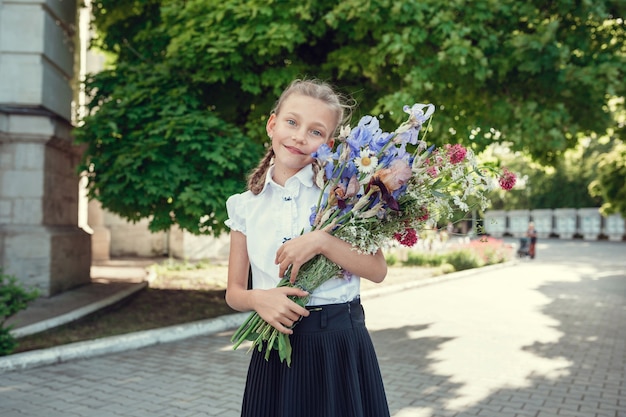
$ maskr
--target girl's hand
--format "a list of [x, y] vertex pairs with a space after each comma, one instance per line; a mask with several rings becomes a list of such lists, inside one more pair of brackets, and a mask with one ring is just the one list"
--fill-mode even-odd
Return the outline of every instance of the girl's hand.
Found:
[[316, 255], [321, 253], [320, 249], [323, 244], [324, 238], [329, 237], [328, 233], [318, 230], [294, 238], [284, 243], [277, 251], [275, 260], [275, 264], [279, 265], [279, 277], [283, 278], [286, 271], [291, 264], [290, 282], [293, 284], [296, 280], [297, 275], [301, 266]]
[[286, 334], [292, 334], [293, 330], [291, 328], [302, 316], [306, 317], [311, 313], [305, 308], [300, 306], [288, 298], [288, 296], [294, 296], [303, 297], [308, 295], [307, 292], [297, 288], [289, 287], [279, 287], [266, 290], [260, 290], [255, 297], [254, 305], [254, 309], [259, 315], [262, 318], [280, 332]]

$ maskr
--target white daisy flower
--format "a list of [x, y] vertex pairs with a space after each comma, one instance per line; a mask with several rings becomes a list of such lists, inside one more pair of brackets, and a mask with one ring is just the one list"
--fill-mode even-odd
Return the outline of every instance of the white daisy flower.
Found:
[[373, 173], [378, 164], [378, 158], [371, 153], [368, 149], [362, 149], [359, 156], [354, 161], [357, 168], [359, 172], [367, 174]]

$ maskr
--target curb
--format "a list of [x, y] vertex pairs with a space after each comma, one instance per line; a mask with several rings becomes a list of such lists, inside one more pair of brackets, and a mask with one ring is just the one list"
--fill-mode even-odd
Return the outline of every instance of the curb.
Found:
[[25, 369], [65, 362], [72, 360], [83, 359], [161, 344], [178, 341], [193, 337], [208, 335], [238, 327], [250, 313], [237, 313], [212, 319], [148, 330], [127, 334], [73, 343], [52, 348], [36, 350], [10, 355], [0, 358], [0, 373]]
[[145, 288], [148, 284], [146, 281], [136, 284], [128, 288], [102, 300], [93, 303], [64, 314], [33, 324], [11, 330], [11, 335], [16, 338], [22, 337], [45, 331], [46, 330], [66, 324], [86, 316], [99, 310], [114, 304], [124, 299]]
[[[83, 359], [130, 350], [143, 348], [164, 343], [174, 342], [194, 337], [211, 335], [220, 332], [234, 329], [241, 325], [248, 316], [248, 312], [227, 315], [211, 319], [121, 335], [73, 343], [52, 348], [36, 350], [0, 357], [0, 374], [7, 372], [22, 370], [74, 360]], [[384, 288], [370, 290], [362, 292], [361, 298], [365, 300], [415, 288], [462, 278], [479, 273], [487, 269], [498, 269], [515, 265], [517, 260], [504, 263], [452, 273], [401, 284], [391, 285]]]

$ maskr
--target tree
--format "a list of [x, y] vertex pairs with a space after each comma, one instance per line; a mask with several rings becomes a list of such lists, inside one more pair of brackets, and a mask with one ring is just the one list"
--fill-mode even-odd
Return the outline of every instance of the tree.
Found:
[[592, 182], [589, 186], [590, 193], [595, 196], [601, 197], [605, 202], [601, 208], [603, 214], [607, 215], [615, 213], [619, 213], [626, 219], [626, 183], [623, 178], [626, 178], [626, 145], [622, 141], [618, 141], [610, 152], [602, 154], [598, 157], [597, 172], [597, 179]]
[[575, 148], [567, 150], [559, 160], [551, 166], [543, 165], [518, 152], [511, 152], [509, 148], [500, 146], [491, 147], [481, 157], [488, 160], [498, 160], [519, 175], [519, 181], [514, 189], [506, 193], [495, 191], [491, 199], [493, 208], [506, 210], [517, 209], [541, 209], [599, 207], [602, 203], [602, 199], [589, 193], [588, 187], [596, 180], [598, 159], [611, 150], [612, 144], [603, 139], [599, 141], [595, 138], [581, 138]]
[[[553, 163], [584, 134], [602, 133], [616, 123], [606, 102], [612, 96], [624, 96], [625, 42], [624, 5], [621, 1], [571, 2], [460, 0], [444, 3], [437, 1], [341, 0], [252, 0], [244, 1], [100, 0], [94, 2], [94, 23], [100, 34], [97, 45], [116, 59], [111, 68], [88, 79], [87, 88], [91, 95], [90, 114], [77, 131], [77, 140], [88, 143], [84, 167], [89, 169], [90, 195], [101, 200], [104, 207], [131, 219], [154, 216], [151, 228], [158, 231], [174, 223], [193, 231], [219, 232], [225, 213], [221, 200], [243, 185], [242, 179], [262, 150], [265, 118], [281, 90], [294, 78], [312, 76], [333, 81], [360, 104], [354, 115], [377, 114], [389, 129], [403, 118], [402, 105], [430, 101], [438, 106], [429, 140], [440, 146], [443, 142], [463, 142], [478, 152], [495, 142], [508, 141], [514, 151], [521, 151], [544, 163]], [[199, 179], [190, 172], [210, 159], [206, 147], [231, 137], [235, 148], [222, 147], [218, 165], [226, 173], [208, 172]], [[175, 185], [159, 189], [166, 169]], [[202, 139], [213, 124], [223, 134]], [[210, 215], [210, 221], [194, 227], [197, 215]], [[205, 158], [189, 165], [184, 158], [198, 157], [201, 148]], [[152, 159], [138, 158], [144, 148], [153, 150]], [[145, 179], [153, 181], [141, 196]], [[168, 161], [156, 155], [177, 155]]]

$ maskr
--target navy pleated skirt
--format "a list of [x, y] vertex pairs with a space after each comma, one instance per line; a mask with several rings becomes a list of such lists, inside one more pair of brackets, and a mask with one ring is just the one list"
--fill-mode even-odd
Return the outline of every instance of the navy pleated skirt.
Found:
[[364, 311], [359, 299], [348, 303], [309, 307], [311, 314], [296, 325], [290, 338], [292, 347], [292, 362], [290, 367], [279, 359], [277, 352], [273, 350], [268, 362], [264, 357], [265, 353], [254, 349], [249, 367], [242, 408], [242, 417], [385, 417], [390, 415], [378, 362], [371, 339], [365, 325]]

